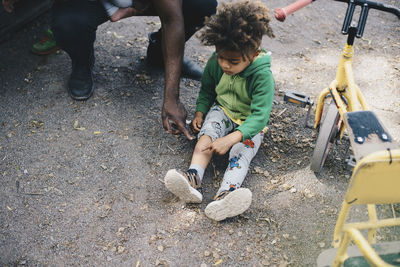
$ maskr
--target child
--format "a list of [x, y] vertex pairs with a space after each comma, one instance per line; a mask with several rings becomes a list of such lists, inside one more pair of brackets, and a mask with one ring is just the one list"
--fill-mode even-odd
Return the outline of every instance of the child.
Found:
[[249, 164], [259, 148], [263, 138], [263, 130], [268, 122], [274, 94], [274, 81], [270, 68], [271, 59], [268, 53], [259, 48], [264, 34], [274, 38], [273, 32], [269, 27], [270, 18], [267, 10], [261, 2], [241, 1], [241, 2], [221, 4], [216, 14], [206, 20], [205, 27], [199, 37], [204, 45], [215, 45], [216, 51], [209, 60], [204, 71], [201, 88], [198, 96], [195, 116], [192, 122], [192, 126], [199, 139], [194, 151], [189, 169], [185, 172], [174, 169], [168, 171], [164, 179], [167, 189], [187, 203], [202, 203], [201, 183], [205, 170], [213, 154], [225, 154], [230, 148], [229, 164], [225, 172], [222, 183], [213, 201], [205, 209], [206, 216], [217, 221], [243, 213], [251, 204], [252, 194], [249, 189], [241, 187], [248, 170]]
[[101, 0], [102, 3], [106, 11], [109, 16], [111, 21], [114, 22], [118, 21], [121, 19], [141, 14], [150, 4], [150, 2], [149, 1], [141, 0]]

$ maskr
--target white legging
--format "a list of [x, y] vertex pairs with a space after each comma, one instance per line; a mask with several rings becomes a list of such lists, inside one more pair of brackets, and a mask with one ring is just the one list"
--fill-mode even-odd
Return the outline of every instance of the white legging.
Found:
[[[260, 132], [251, 139], [247, 139], [232, 146], [229, 155], [229, 163], [224, 175], [223, 180], [217, 194], [223, 191], [231, 189], [239, 188], [242, 184], [247, 174], [249, 167], [251, 161], [256, 154], [262, 142], [264, 134]], [[208, 112], [198, 136], [206, 135], [210, 137], [213, 141], [218, 138], [225, 136], [233, 131], [238, 125], [233, 122], [225, 113], [219, 105], [215, 105]]]
[[133, 5], [133, 0], [101, 0], [102, 3], [108, 15], [111, 16], [120, 8], [124, 8], [129, 7]]

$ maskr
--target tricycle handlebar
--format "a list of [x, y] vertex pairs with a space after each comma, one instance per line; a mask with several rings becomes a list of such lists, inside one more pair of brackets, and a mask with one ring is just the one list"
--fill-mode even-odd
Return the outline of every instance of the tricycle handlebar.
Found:
[[[400, 9], [393, 6], [381, 3], [365, 0], [333, 0], [335, 1], [344, 2], [349, 4], [348, 11], [349, 9], [354, 11], [354, 7], [357, 5], [361, 6], [364, 10], [365, 16], [367, 15], [369, 9], [375, 9], [394, 14], [400, 19]], [[297, 0], [297, 1], [285, 7], [276, 9], [274, 12], [274, 15], [276, 19], [282, 22], [285, 20], [286, 16], [291, 14], [311, 3], [316, 0]], [[351, 21], [347, 23], [350, 24]], [[346, 20], [345, 23], [346, 25]]]
[[348, 5], [353, 5], [366, 6], [369, 8], [376, 9], [382, 11], [391, 13], [395, 15], [400, 19], [400, 9], [395, 7], [395, 6], [385, 4], [371, 1], [365, 0], [333, 0], [335, 1], [344, 2], [350, 4]]
[[[333, 0], [335, 1], [348, 3], [348, 6], [342, 29], [342, 34], [348, 34], [350, 26], [352, 22], [354, 12], [357, 5], [361, 7], [361, 11], [359, 20], [356, 28], [356, 32], [355, 36], [359, 38], [362, 37], [366, 23], [367, 18], [369, 9], [374, 9], [394, 14], [400, 19], [400, 9], [394, 6], [389, 5], [366, 0]], [[297, 1], [285, 7], [276, 9], [274, 12], [275, 18], [280, 21], [284, 21], [287, 15], [291, 14], [303, 7], [316, 0], [297, 0]]]

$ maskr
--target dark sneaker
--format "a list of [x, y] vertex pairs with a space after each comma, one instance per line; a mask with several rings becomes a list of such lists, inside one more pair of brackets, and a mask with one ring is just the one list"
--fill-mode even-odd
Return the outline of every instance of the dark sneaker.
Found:
[[68, 91], [70, 96], [75, 100], [81, 101], [89, 99], [92, 95], [94, 90], [92, 72], [93, 67], [94, 63], [94, 55], [92, 54], [88, 65], [77, 64], [76, 62], [72, 61], [72, 72], [70, 78], [68, 82]]
[[41, 55], [47, 55], [55, 52], [59, 50], [60, 48], [56, 43], [54, 36], [51, 30], [49, 29], [48, 29], [43, 37], [39, 42], [35, 43], [32, 47], [32, 51], [34, 54]]
[[[148, 37], [149, 37], [149, 43], [147, 51], [147, 63], [151, 66], [157, 68], [163, 68], [164, 66], [162, 51], [161, 42], [156, 37], [157, 33], [150, 33]], [[201, 80], [203, 73], [203, 69], [193, 61], [190, 60], [184, 57], [182, 64], [182, 72], [183, 76], [196, 80]]]
[[232, 191], [226, 190], [216, 195], [213, 202], [209, 203], [205, 209], [205, 214], [207, 217], [216, 221], [220, 221], [230, 217], [233, 217], [241, 214], [247, 210], [250, 206], [252, 199], [252, 194], [250, 190], [246, 188], [239, 188]]
[[193, 61], [189, 60], [188, 59], [184, 57], [183, 59], [182, 68], [182, 75], [188, 78], [189, 78], [200, 81], [202, 77], [203, 73], [203, 69]]
[[168, 190], [179, 198], [186, 203], [202, 203], [201, 185], [201, 181], [196, 171], [192, 170], [185, 172], [175, 169], [170, 169], [167, 173], [164, 179], [164, 183]]

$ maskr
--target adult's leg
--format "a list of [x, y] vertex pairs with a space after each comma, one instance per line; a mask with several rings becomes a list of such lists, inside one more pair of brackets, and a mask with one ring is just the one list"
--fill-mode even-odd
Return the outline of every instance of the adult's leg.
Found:
[[193, 34], [198, 30], [204, 26], [205, 17], [211, 16], [216, 13], [217, 1], [215, 0], [183, 0], [183, 12], [185, 24], [185, 37], [186, 41], [190, 39]]
[[52, 28], [57, 44], [68, 53], [72, 61], [72, 72], [68, 84], [68, 90], [71, 97], [77, 100], [86, 100], [92, 95], [93, 91], [92, 68], [94, 61], [93, 46], [96, 36], [97, 26], [108, 20], [108, 17], [103, 7], [99, 1], [92, 1], [71, 0], [67, 1], [57, 2], [53, 5], [53, 19]]
[[[205, 17], [210, 16], [216, 13], [217, 1], [215, 0], [183, 0], [182, 8], [185, 24], [185, 41], [189, 40], [197, 30], [204, 26]], [[161, 29], [158, 30], [160, 31], [152, 33], [151, 38], [155, 41], [161, 40]]]
[[[194, 33], [204, 25], [204, 20], [206, 16], [210, 16], [216, 12], [217, 0], [183, 0], [182, 10], [183, 12], [185, 24], [185, 39], [187, 42]], [[162, 67], [163, 65], [162, 59], [161, 36], [162, 32], [160, 28], [160, 31], [149, 34], [149, 44], [147, 52], [147, 59], [150, 64], [157, 67]], [[184, 58], [182, 68], [182, 73], [187, 76], [196, 79], [201, 79], [202, 73], [202, 69], [193, 62]], [[156, 14], [154, 10], [150, 8], [144, 15], [154, 15]]]
[[97, 1], [77, 0], [70, 0], [68, 1], [56, 2], [53, 6], [53, 19], [52, 28], [57, 44], [61, 46], [61, 48], [67, 52], [73, 61], [79, 62], [79, 64], [85, 64], [89, 65], [94, 42], [96, 37], [96, 31], [98, 26], [108, 20], [108, 17], [101, 3]]

